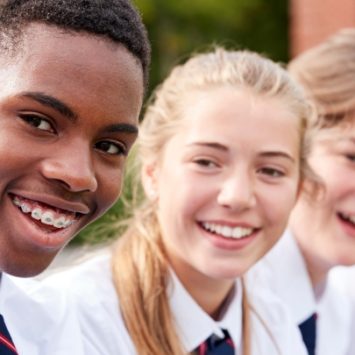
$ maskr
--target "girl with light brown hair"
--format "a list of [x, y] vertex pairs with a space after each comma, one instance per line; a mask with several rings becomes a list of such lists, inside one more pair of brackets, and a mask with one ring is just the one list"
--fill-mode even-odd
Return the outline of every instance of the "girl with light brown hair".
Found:
[[[294, 322], [299, 326], [310, 354], [348, 354], [348, 347], [354, 332], [350, 330], [351, 316], [349, 299], [340, 294], [328, 280], [328, 274], [337, 265], [350, 266], [355, 264], [355, 72], [355, 29], [344, 29], [332, 36], [322, 43], [300, 55], [289, 63], [289, 71], [304, 88], [308, 97], [315, 105], [317, 112], [312, 124], [316, 132], [309, 159], [310, 166], [318, 176], [321, 188], [315, 193], [308, 189], [304, 189], [291, 215], [287, 233], [260, 264], [261, 268], [270, 267], [273, 282], [269, 284], [285, 302], [291, 312]], [[310, 185], [306, 178], [304, 188]], [[355, 354], [353, 349], [349, 354]]]

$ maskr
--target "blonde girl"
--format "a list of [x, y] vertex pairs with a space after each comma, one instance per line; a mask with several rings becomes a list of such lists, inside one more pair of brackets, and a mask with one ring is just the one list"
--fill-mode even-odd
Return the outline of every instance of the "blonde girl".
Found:
[[141, 125], [138, 149], [139, 168], [145, 196], [135, 210], [127, 230], [119, 239], [111, 257], [97, 258], [69, 273], [63, 278], [55, 278], [56, 285], [61, 285], [60, 279], [77, 302], [88, 353], [157, 355], [194, 353], [210, 355], [214, 351], [209, 347], [225, 347], [228, 354], [303, 354], [304, 349], [299, 334], [284, 316], [283, 309], [267, 291], [260, 287], [256, 293], [248, 294], [248, 287], [242, 279], [243, 274], [270, 249], [281, 235], [286, 225], [289, 213], [294, 205], [306, 170], [305, 161], [307, 153], [308, 137], [304, 136], [307, 120], [311, 112], [300, 90], [281, 66], [257, 54], [246, 51], [229, 51], [219, 48], [209, 53], [195, 55], [185, 63], [174, 68], [170, 75], [156, 91]]

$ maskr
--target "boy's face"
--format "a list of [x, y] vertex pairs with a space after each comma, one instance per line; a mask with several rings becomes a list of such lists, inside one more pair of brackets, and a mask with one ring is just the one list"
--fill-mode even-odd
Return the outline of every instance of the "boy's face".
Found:
[[15, 58], [0, 58], [0, 266], [0, 270], [19, 276], [29, 276], [37, 274], [46, 268], [60, 249], [81, 229], [105, 212], [116, 200], [120, 193], [126, 156], [137, 136], [138, 117], [142, 102], [143, 90], [143, 79], [142, 70], [137, 60], [126, 49], [104, 39], [86, 34], [68, 34], [57, 28], [36, 23], [26, 30], [23, 48]]

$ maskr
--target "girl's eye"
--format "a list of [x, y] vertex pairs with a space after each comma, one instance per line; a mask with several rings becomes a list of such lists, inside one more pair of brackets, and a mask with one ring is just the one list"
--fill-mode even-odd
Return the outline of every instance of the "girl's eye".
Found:
[[95, 148], [100, 150], [108, 154], [113, 155], [127, 155], [127, 151], [126, 147], [122, 144], [115, 143], [110, 141], [103, 141], [96, 143]]
[[28, 124], [40, 130], [51, 132], [54, 132], [54, 130], [50, 122], [42, 117], [34, 114], [19, 114], [19, 117]]
[[194, 160], [194, 163], [202, 167], [213, 168], [211, 167], [216, 167], [217, 165], [216, 163], [209, 159], [202, 158]]
[[260, 173], [267, 175], [271, 177], [283, 177], [285, 175], [284, 172], [283, 172], [279, 170], [274, 168], [267, 167], [259, 170]]
[[353, 154], [346, 154], [346, 157], [349, 161], [354, 162], [355, 162], [355, 155]]

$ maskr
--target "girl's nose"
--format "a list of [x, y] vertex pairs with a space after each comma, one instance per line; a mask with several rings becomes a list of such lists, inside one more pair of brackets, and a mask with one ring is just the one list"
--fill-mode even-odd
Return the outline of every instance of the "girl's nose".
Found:
[[231, 174], [224, 180], [217, 198], [219, 204], [225, 207], [235, 210], [243, 210], [248, 209], [254, 206], [256, 202], [256, 199], [253, 179], [248, 172], [239, 171]]

